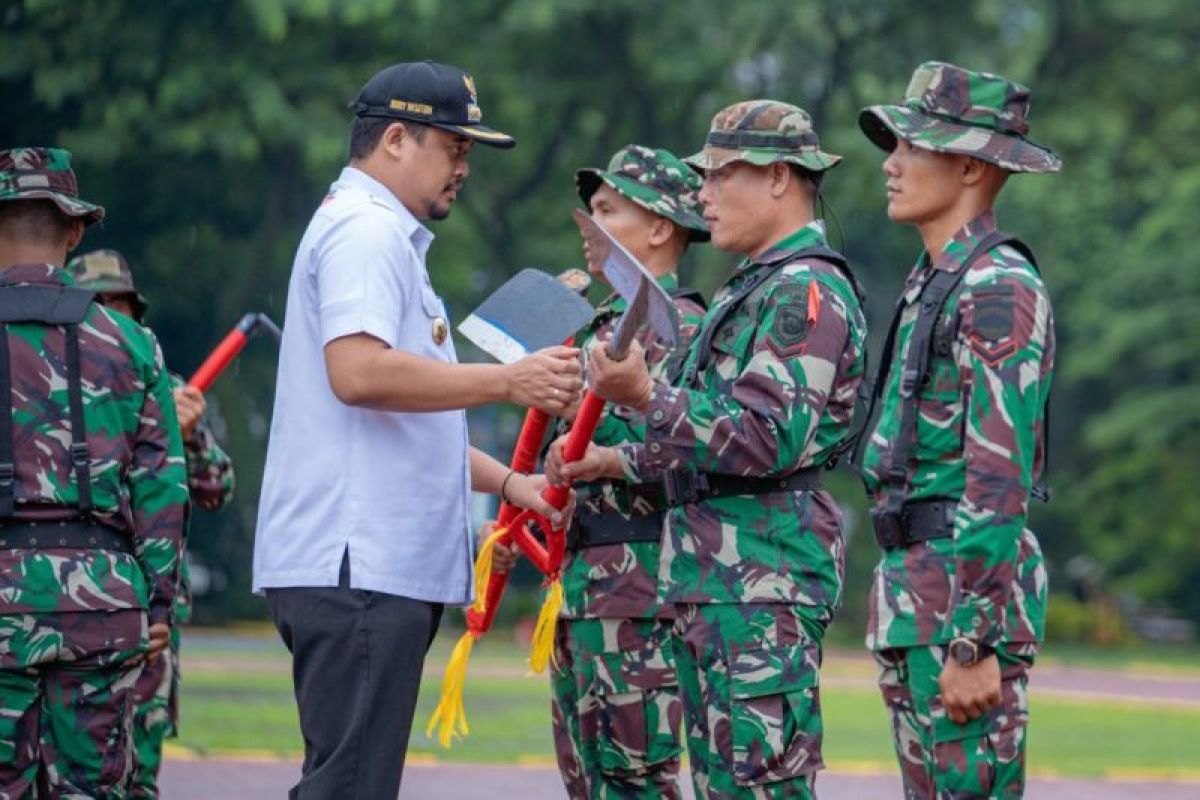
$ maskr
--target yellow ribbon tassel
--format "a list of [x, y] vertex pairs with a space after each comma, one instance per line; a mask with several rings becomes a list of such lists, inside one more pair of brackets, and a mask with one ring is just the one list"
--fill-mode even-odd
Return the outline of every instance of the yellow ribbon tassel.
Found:
[[463, 692], [470, 654], [476, 638], [472, 632], [466, 631], [456, 644], [446, 667], [439, 702], [428, 723], [426, 730], [426, 736], [432, 736], [434, 729], [438, 728], [438, 739], [443, 748], [449, 748], [454, 738], [469, 735], [463, 699]]
[[[469, 734], [463, 699], [463, 694], [470, 655], [477, 636], [468, 629], [455, 645], [445, 669], [439, 702], [427, 724], [426, 735], [431, 737], [436, 727], [440, 744], [448, 749], [454, 739], [464, 737]], [[490, 580], [493, 561], [493, 549], [498, 540], [508, 532], [506, 527], [494, 531], [482, 544], [475, 563], [476, 597], [473, 607], [479, 614], [485, 610], [488, 585]]]
[[530, 668], [536, 673], [542, 673], [553, 659], [555, 629], [564, 598], [561, 580], [556, 578], [549, 586], [537, 620], [532, 640], [529, 662]]
[[486, 605], [486, 598], [492, 572], [494, 547], [501, 538], [508, 533], [508, 527], [498, 528], [491, 533], [480, 547], [474, 567], [476, 587], [476, 598], [471, 608], [478, 613], [484, 613]]

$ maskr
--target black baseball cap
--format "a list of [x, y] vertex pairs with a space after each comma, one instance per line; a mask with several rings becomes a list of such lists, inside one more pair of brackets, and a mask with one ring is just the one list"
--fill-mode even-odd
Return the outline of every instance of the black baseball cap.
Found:
[[362, 88], [352, 108], [358, 117], [385, 117], [421, 122], [461, 134], [486, 145], [508, 149], [516, 145], [513, 137], [481, 124], [482, 117], [473, 77], [458, 67], [427, 61], [395, 64], [375, 74]]

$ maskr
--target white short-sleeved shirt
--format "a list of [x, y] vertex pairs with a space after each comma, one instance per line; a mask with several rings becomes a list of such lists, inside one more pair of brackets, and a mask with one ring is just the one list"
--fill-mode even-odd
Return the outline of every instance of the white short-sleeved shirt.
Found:
[[254, 555], [253, 589], [336, 586], [343, 552], [349, 550], [352, 587], [447, 604], [466, 604], [473, 598], [472, 546], [468, 520], [470, 489], [468, 443], [465, 412], [402, 413], [346, 406], [333, 395], [325, 368], [324, 346], [338, 337], [365, 332], [396, 348], [433, 360], [457, 362], [450, 335], [438, 343], [434, 326], [448, 327], [446, 308], [431, 286], [424, 260], [433, 237], [385, 186], [357, 169], [346, 167], [315, 214], [297, 250], [290, 280], [273, 416], [259, 508]]

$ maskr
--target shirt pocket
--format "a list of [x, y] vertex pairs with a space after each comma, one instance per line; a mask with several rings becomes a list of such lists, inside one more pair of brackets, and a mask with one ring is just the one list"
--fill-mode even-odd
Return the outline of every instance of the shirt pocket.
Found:
[[753, 786], [786, 780], [811, 774], [823, 766], [821, 751], [823, 730], [820, 712], [817, 645], [809, 640], [786, 646], [767, 649], [743, 651], [730, 659], [728, 666], [731, 695], [731, 731], [734, 778], [739, 786]]
[[421, 309], [424, 318], [419, 323], [424, 330], [422, 344], [428, 347], [430, 352], [440, 354], [449, 354], [450, 338], [449, 320], [443, 301], [433, 290], [430, 286], [426, 285], [421, 287]]

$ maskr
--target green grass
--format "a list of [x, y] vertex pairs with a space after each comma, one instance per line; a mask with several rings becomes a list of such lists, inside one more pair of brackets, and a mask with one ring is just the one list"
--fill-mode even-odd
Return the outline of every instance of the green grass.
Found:
[[[195, 636], [185, 644], [182, 738], [177, 744], [200, 754], [239, 752], [297, 757], [301, 750], [287, 656], [272, 638], [248, 639], [244, 647], [214, 646]], [[1109, 703], [1037, 693], [1035, 670], [1030, 738], [1030, 768], [1034, 773], [1079, 776], [1105, 776], [1127, 771], [1196, 776], [1195, 738], [1200, 729], [1200, 709], [1125, 702]], [[524, 677], [524, 652], [500, 633], [475, 648], [464, 698], [472, 733], [447, 752], [424, 734], [425, 725], [437, 701], [441, 672], [454, 636], [442, 636], [427, 661], [434, 674], [426, 678], [419, 701], [410, 752], [416, 757], [432, 757], [446, 761], [509, 763], [524, 761], [552, 762], [547, 681], [543, 676]], [[826, 731], [825, 756], [830, 769], [890, 768], [893, 760], [887, 721], [876, 691], [868, 685], [827, 686], [822, 695]], [[1127, 662], [1097, 658], [1098, 665], [1120, 666], [1152, 660], [1144, 654]], [[866, 669], [852, 669], [852, 678], [867, 674]], [[1079, 664], [1084, 654], [1077, 652], [1068, 660]]]

